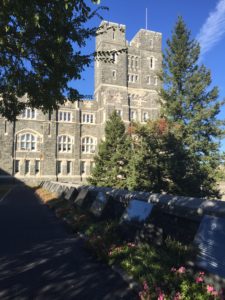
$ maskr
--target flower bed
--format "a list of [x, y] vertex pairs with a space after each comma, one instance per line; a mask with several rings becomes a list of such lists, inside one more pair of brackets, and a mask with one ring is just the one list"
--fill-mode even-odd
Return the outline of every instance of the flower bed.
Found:
[[76, 233], [82, 233], [86, 238], [86, 247], [91, 250], [94, 255], [111, 265], [116, 265], [121, 267], [138, 282], [144, 285], [139, 294], [141, 300], [184, 300], [193, 300], [224, 299], [223, 291], [218, 291], [211, 285], [205, 284], [205, 275], [202, 271], [195, 274], [186, 269], [186, 262], [192, 259], [195, 253], [191, 246], [185, 245], [168, 237], [166, 239], [160, 247], [154, 244], [140, 243], [137, 244], [132, 241], [124, 241], [120, 233], [120, 226], [118, 220], [99, 220], [90, 214], [74, 207], [67, 201], [53, 197], [37, 191], [38, 195], [43, 195], [52, 200], [47, 201], [47, 205], [51, 208], [55, 210], [57, 217], [61, 218], [69, 224]]

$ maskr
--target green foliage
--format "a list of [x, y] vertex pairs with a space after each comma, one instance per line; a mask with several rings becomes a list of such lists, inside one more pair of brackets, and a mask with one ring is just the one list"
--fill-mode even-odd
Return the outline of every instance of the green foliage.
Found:
[[82, 54], [81, 49], [85, 46], [86, 40], [96, 34], [96, 28], [90, 28], [86, 26], [86, 23], [95, 16], [99, 16], [98, 11], [101, 7], [92, 11], [90, 7], [86, 4], [84, 0], [66, 0], [58, 1], [48, 0], [44, 1], [36, 0], [28, 2], [23, 0], [17, 1], [6, 0], [1, 2], [0, 11], [0, 22], [1, 26], [0, 33], [0, 94], [2, 98], [0, 102], [0, 113], [10, 120], [14, 120], [24, 107], [24, 103], [18, 100], [18, 97], [22, 97], [27, 94], [30, 107], [41, 109], [44, 111], [55, 109], [67, 100], [74, 101], [80, 99], [79, 92], [74, 88], [70, 87], [69, 82], [72, 80], [80, 79], [80, 74], [90, 63], [94, 56]]
[[110, 264], [120, 265], [125, 271], [133, 276], [138, 282], [144, 282], [143, 289], [139, 294], [141, 300], [167, 299], [180, 300], [180, 299], [189, 300], [195, 299], [200, 300], [213, 300], [222, 299], [222, 291], [216, 291], [214, 286], [205, 284], [204, 273], [200, 272], [194, 275], [187, 270], [184, 266], [187, 260], [191, 260], [194, 253], [192, 247], [184, 245], [168, 237], [160, 247], [153, 244], [137, 244], [130, 242], [124, 242], [120, 237], [119, 225], [118, 221], [108, 220], [99, 221], [86, 212], [74, 208], [68, 201], [62, 200], [54, 200], [52, 206], [59, 217], [63, 218], [74, 230], [86, 234], [86, 246], [92, 250], [97, 257], [106, 261]]
[[[138, 125], [134, 126], [135, 135], [137, 139], [134, 142], [132, 155], [129, 164], [129, 176], [127, 179], [128, 188], [132, 190], [141, 190], [159, 193], [163, 192], [182, 195], [197, 196], [201, 191], [194, 184], [191, 190], [189, 185], [194, 182], [194, 177], [193, 172], [189, 172], [190, 164], [190, 158], [183, 144], [183, 139], [181, 125], [175, 123], [164, 118], [162, 118], [156, 121], [150, 121], [145, 125]], [[198, 162], [196, 162], [196, 168]]]
[[131, 150], [131, 141], [125, 130], [125, 126], [118, 114], [114, 111], [106, 123], [105, 130], [105, 140], [99, 144], [98, 154], [95, 158], [95, 166], [92, 171], [91, 176], [89, 180], [90, 183], [97, 186], [109, 186], [117, 188], [122, 188], [126, 187], [126, 181], [128, 169], [128, 163], [130, 158]]
[[180, 16], [177, 22], [171, 39], [167, 41], [167, 48], [164, 57], [164, 70], [162, 78], [164, 82], [164, 87], [161, 92], [161, 96], [163, 100], [164, 113], [168, 119], [180, 126], [180, 132], [182, 136], [182, 143], [186, 153], [187, 165], [186, 172], [190, 180], [188, 184], [194, 190], [193, 194], [197, 196], [218, 196], [215, 181], [215, 172], [220, 162], [220, 158], [218, 148], [218, 141], [224, 133], [220, 126], [225, 124], [217, 119], [218, 114], [223, 103], [217, 100], [218, 96], [218, 89], [215, 87], [210, 90], [211, 80], [211, 75], [209, 70], [204, 66], [198, 64], [200, 48], [197, 42], [191, 39], [190, 33], [186, 27], [182, 18]]

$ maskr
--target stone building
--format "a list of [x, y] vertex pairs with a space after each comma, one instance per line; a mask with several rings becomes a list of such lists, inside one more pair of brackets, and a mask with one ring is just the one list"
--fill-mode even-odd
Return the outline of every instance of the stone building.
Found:
[[[98, 145], [104, 135], [104, 123], [115, 109], [127, 125], [132, 121], [145, 122], [149, 119], [153, 119], [157, 117], [160, 108], [158, 92], [160, 85], [158, 75], [162, 64], [161, 41], [162, 33], [141, 29], [129, 43], [125, 37], [126, 27], [112, 22], [103, 21], [99, 29], [99, 33], [96, 38], [96, 51], [111, 51], [111, 58], [109, 63], [102, 60], [95, 60], [95, 83], [94, 100], [86, 100], [73, 103], [67, 102], [56, 111], [51, 114], [44, 114], [40, 111], [27, 107], [15, 123], [11, 123], [0, 116], [0, 180], [15, 177], [22, 181], [34, 184], [44, 180], [54, 180], [68, 182], [78, 182], [85, 181], [93, 165], [93, 158], [97, 151]], [[117, 55], [117, 50], [125, 50]]]

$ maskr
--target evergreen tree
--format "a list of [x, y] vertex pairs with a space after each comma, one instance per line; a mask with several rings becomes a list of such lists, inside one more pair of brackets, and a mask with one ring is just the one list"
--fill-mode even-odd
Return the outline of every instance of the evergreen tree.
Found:
[[158, 193], [167, 192], [165, 193], [185, 194], [185, 192], [182, 183], [182, 178], [184, 177], [186, 168], [186, 154], [182, 145], [182, 138], [180, 135], [180, 131], [174, 123], [170, 122], [164, 118], [154, 121], [150, 121], [144, 125], [136, 125], [135, 132], [137, 139], [133, 145], [133, 152], [129, 164], [129, 176], [127, 179], [128, 188], [134, 190], [142, 190]]
[[162, 166], [164, 166], [164, 162], [165, 154], [162, 150], [163, 148], [164, 140], [158, 133], [158, 122], [153, 122], [149, 121], [147, 125], [134, 124], [134, 137], [133, 141], [132, 154], [131, 158], [129, 162], [129, 175], [127, 179], [127, 184], [129, 189], [134, 190], [139, 190], [157, 192], [161, 192], [166, 189], [165, 174], [166, 168]]
[[161, 92], [161, 96], [163, 100], [164, 112], [168, 119], [176, 124], [179, 128], [181, 132], [183, 146], [186, 153], [185, 156], [187, 160], [185, 174], [183, 181], [184, 190], [189, 189], [190, 193], [196, 196], [218, 196], [215, 179], [215, 172], [220, 161], [219, 159], [218, 142], [223, 132], [221, 128], [222, 122], [217, 119], [217, 116], [223, 103], [218, 101], [218, 89], [215, 87], [211, 89], [211, 75], [204, 65], [199, 65], [198, 62], [200, 51], [200, 46], [196, 41], [191, 39], [190, 33], [186, 27], [182, 18], [180, 16], [174, 28], [172, 39], [167, 41], [168, 48], [166, 50], [164, 57], [164, 69], [162, 78], [164, 83], [164, 87]]
[[129, 137], [126, 131], [125, 126], [121, 119], [119, 115], [114, 111], [106, 123], [105, 130], [105, 140], [99, 144], [98, 155], [94, 158], [95, 166], [92, 171], [91, 176], [88, 181], [91, 184], [98, 186], [108, 186], [116, 188], [126, 188], [127, 167], [130, 156], [131, 150], [131, 142]]

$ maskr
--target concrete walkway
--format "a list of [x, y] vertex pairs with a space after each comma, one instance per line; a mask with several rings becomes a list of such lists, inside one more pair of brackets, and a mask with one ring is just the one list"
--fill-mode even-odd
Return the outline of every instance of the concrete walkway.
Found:
[[97, 262], [84, 248], [81, 240], [66, 232], [65, 228], [45, 205], [41, 204], [30, 189], [17, 186], [0, 202], [0, 300], [42, 299], [51, 300], [61, 299], [66, 300], [70, 299], [85, 300], [105, 300], [124, 299], [131, 300], [137, 298], [129, 290], [126, 284], [119, 275], [114, 273], [109, 267], [102, 263]]

